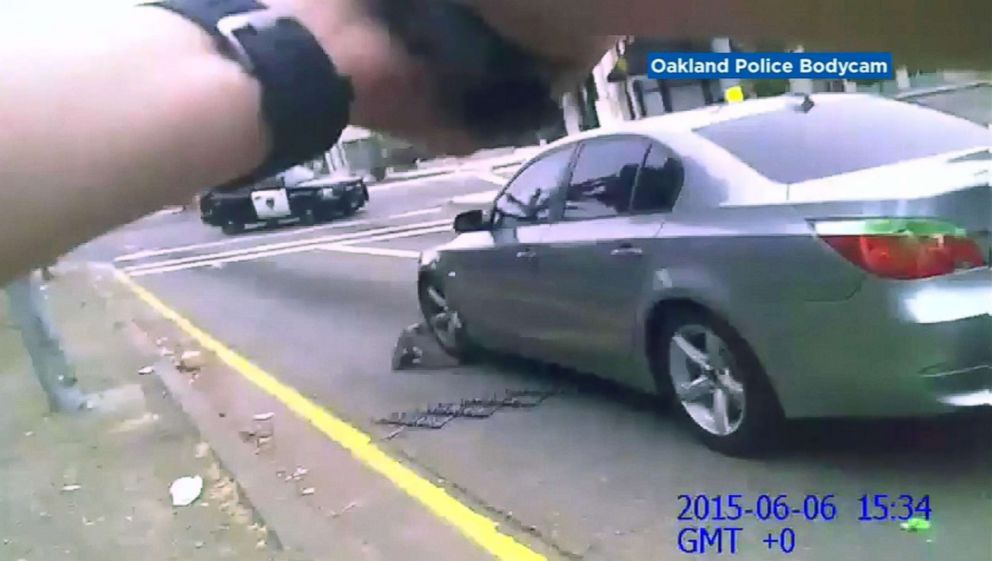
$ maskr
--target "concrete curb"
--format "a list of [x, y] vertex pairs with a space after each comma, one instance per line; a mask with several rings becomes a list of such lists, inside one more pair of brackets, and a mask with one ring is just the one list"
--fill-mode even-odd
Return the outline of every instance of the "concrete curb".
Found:
[[[270, 534], [270, 544], [292, 559], [356, 560], [361, 559], [456, 559], [460, 560], [490, 559], [488, 553], [403, 490], [352, 456], [351, 452], [314, 430], [312, 423], [294, 413], [281, 402], [217, 360], [216, 355], [202, 350], [207, 357], [196, 381], [165, 362], [156, 365], [156, 371], [171, 396], [209, 444], [214, 458], [233, 478], [242, 499]], [[202, 349], [167, 319], [142, 311], [129, 318], [126, 328], [145, 346], [158, 336], [167, 336], [171, 348]], [[261, 411], [273, 413], [272, 446], [260, 453], [244, 440], [243, 434], [231, 429], [248, 422]], [[281, 473], [289, 473], [294, 465], [312, 468], [303, 482], [280, 481]], [[383, 531], [385, 521], [405, 529], [401, 532]], [[484, 506], [473, 504], [471, 497], [458, 497], [481, 512]], [[411, 469], [422, 470], [416, 463], [399, 456]], [[301, 488], [312, 485], [316, 492], [301, 493]], [[543, 543], [531, 543], [547, 555]], [[134, 306], [145, 306], [136, 300]]]
[[[237, 489], [239, 501], [252, 513], [255, 523], [265, 527], [267, 532], [267, 546], [276, 550], [314, 558], [330, 554], [334, 549], [322, 542], [328, 529], [316, 521], [311, 510], [295, 500], [297, 495], [288, 487], [280, 490], [272, 485], [270, 471], [272, 466], [260, 460], [227, 424], [224, 413], [218, 413], [204, 396], [198, 394], [189, 383], [189, 376], [178, 371], [169, 360], [162, 359], [154, 365], [156, 373], [172, 399], [189, 419], [204, 441], [209, 443], [211, 453], [223, 471], [230, 474]], [[138, 344], [154, 349], [153, 336], [148, 329], [132, 319], [128, 322], [127, 329], [132, 340]]]

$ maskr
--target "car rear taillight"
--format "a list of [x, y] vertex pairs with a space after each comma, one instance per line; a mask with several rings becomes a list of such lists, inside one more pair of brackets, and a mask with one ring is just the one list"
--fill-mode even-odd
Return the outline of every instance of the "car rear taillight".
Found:
[[838, 220], [816, 221], [813, 225], [818, 235], [831, 247], [850, 261], [865, 270], [882, 278], [906, 280], [929, 278], [953, 273], [958, 271], [987, 266], [987, 262], [979, 244], [969, 236], [967, 231], [945, 221], [926, 219], [868, 219], [864, 220]]

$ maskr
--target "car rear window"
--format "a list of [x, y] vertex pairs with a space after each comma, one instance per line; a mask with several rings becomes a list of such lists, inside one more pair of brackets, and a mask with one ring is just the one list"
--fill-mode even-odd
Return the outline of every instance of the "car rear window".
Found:
[[925, 109], [905, 103], [865, 97], [849, 100], [817, 103], [808, 113], [790, 108], [718, 123], [696, 129], [697, 133], [720, 146], [768, 178], [783, 183], [795, 183], [939, 154], [952, 151], [989, 145], [992, 133], [974, 123], [936, 111]]

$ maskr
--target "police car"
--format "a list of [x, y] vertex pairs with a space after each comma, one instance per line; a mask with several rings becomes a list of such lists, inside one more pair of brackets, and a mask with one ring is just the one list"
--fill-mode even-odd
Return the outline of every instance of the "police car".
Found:
[[341, 173], [320, 177], [304, 166], [297, 166], [277, 175], [254, 184], [230, 190], [213, 189], [200, 196], [199, 203], [201, 219], [205, 224], [220, 227], [227, 234], [237, 234], [250, 225], [274, 225], [287, 222], [311, 224], [337, 217], [352, 215], [369, 202], [369, 193], [363, 178]]

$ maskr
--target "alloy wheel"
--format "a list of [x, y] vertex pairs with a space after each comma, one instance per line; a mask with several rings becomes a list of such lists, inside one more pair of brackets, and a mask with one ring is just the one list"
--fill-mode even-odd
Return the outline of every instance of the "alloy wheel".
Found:
[[686, 324], [677, 329], [669, 341], [669, 360], [668, 369], [676, 396], [688, 415], [700, 428], [713, 435], [724, 437], [732, 434], [739, 429], [745, 418], [746, 410], [745, 386], [741, 381], [739, 368], [727, 343], [709, 327], [695, 324]]

